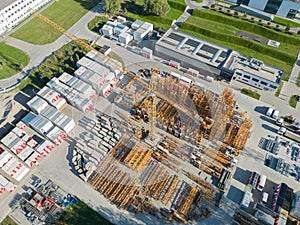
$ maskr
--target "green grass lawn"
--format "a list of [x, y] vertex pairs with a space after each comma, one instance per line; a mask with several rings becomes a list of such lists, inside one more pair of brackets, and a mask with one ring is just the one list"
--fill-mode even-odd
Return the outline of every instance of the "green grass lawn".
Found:
[[182, 14], [183, 13], [186, 6], [185, 1], [183, 0], [168, 0], [169, 6], [170, 4], [170, 9], [168, 13], [164, 16], [160, 16], [146, 15], [143, 12], [143, 1], [139, 0], [134, 3], [130, 0], [125, 0], [123, 4], [122, 3], [122, 8], [127, 10], [126, 11], [125, 16], [133, 19], [137, 19], [152, 23], [153, 23], [155, 28], [161, 28], [166, 30], [170, 28], [173, 20], [179, 18]]
[[204, 2], [202, 1], [204, 0], [195, 0], [195, 2], [200, 3]]
[[7, 217], [0, 223], [0, 225], [17, 225], [17, 223], [12, 220], [9, 216], [5, 216]]
[[29, 63], [29, 56], [24, 52], [18, 49], [8, 45], [2, 42], [1, 44], [0, 42], [0, 79], [4, 79], [16, 74], [22, 69]]
[[[211, 10], [195, 10], [192, 16], [181, 26], [180, 30], [193, 35], [238, 51], [245, 56], [256, 58], [263, 61], [267, 64], [283, 69], [285, 71], [285, 75], [284, 79], [287, 80], [289, 76], [298, 53], [300, 50], [300, 38], [295, 35], [291, 35], [269, 28], [237, 18], [227, 15], [223, 13]], [[257, 36], [275, 40], [280, 42], [280, 47], [276, 48], [235, 36], [239, 30], [254, 34]]]
[[256, 92], [246, 88], [243, 88], [241, 92], [242, 93], [250, 97], [254, 98], [258, 100], [260, 99], [260, 94]]
[[99, 34], [99, 30], [108, 20], [108, 18], [104, 16], [96, 16], [95, 18], [88, 23], [88, 26], [89, 30], [90, 30], [98, 34]]
[[[42, 14], [62, 27], [68, 29], [73, 25], [84, 15], [100, 1], [98, 0], [87, 0], [83, 1], [73, 0], [60, 0], [55, 2], [42, 12]], [[35, 17], [11, 35], [11, 36], [24, 41], [35, 44], [43, 44], [52, 43], [63, 34], [40, 19]]]
[[276, 16], [272, 22], [286, 26], [290, 26], [291, 28], [295, 28], [300, 27], [300, 24], [296, 22], [281, 18], [277, 17]]
[[112, 224], [101, 216], [87, 205], [84, 203], [80, 201], [79, 203], [74, 206], [70, 207], [68, 207], [59, 219], [55, 224], [58, 225], [68, 224], [69, 225], [112, 225]]
[[289, 103], [291, 107], [296, 108], [297, 104], [298, 100], [297, 102], [298, 96], [296, 95], [292, 95], [290, 98]]

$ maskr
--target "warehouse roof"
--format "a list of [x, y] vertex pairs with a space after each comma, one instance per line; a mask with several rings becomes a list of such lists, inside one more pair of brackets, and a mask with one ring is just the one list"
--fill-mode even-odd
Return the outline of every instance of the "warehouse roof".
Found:
[[0, 3], [0, 10], [4, 9], [5, 8], [11, 4], [17, 1], [18, 0], [1, 0]]
[[205, 63], [212, 66], [217, 67], [221, 65], [227, 58], [229, 53], [229, 49], [223, 47], [209, 42], [203, 39], [198, 38], [176, 30], [169, 29], [163, 36], [156, 44], [169, 49], [183, 55], [195, 58], [195, 59]]
[[274, 67], [269, 65], [265, 64], [261, 61], [253, 58], [249, 58], [242, 56], [236, 52], [234, 52], [234, 53], [230, 55], [224, 64], [224, 67], [229, 68], [227, 69], [233, 70], [238, 69], [257, 76], [274, 82], [279, 83], [283, 77], [283, 70]]

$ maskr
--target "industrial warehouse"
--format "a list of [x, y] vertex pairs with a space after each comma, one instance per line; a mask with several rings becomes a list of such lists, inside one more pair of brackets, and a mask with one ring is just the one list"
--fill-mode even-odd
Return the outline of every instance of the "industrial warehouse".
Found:
[[185, 33], [170, 28], [155, 44], [155, 55], [168, 60], [173, 60], [178, 64], [186, 68], [190, 68], [197, 71], [207, 77], [211, 77], [218, 80], [222, 80], [223, 79], [228, 81], [235, 80], [242, 82], [259, 89], [270, 90], [276, 90], [282, 80], [284, 71], [280, 69], [273, 67], [253, 58], [248, 58], [243, 56], [237, 52], [212, 43], [200, 38], [194, 37]]

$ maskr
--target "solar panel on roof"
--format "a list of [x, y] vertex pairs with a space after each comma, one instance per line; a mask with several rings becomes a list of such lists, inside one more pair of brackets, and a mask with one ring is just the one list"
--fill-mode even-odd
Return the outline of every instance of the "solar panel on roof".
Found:
[[205, 43], [201, 48], [201, 50], [208, 52], [212, 54], [214, 54], [219, 50], [209, 45], [205, 45]]
[[168, 35], [168, 38], [181, 42], [184, 38], [183, 36], [173, 33], [172, 33]]
[[197, 47], [200, 43], [200, 42], [190, 39], [185, 43], [185, 44], [189, 45], [193, 47]]

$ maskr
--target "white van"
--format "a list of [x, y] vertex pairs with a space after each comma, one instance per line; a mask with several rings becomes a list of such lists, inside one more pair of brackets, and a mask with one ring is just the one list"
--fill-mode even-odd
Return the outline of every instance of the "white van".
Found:
[[263, 191], [266, 181], [266, 176], [265, 175], [261, 175], [259, 179], [259, 182], [256, 189], [260, 191]]
[[264, 192], [263, 192], [261, 200], [262, 203], [267, 204], [268, 198], [268, 193]]
[[277, 119], [279, 116], [279, 111], [278, 110], [274, 110], [273, 115], [272, 113], [272, 118]]
[[269, 109], [268, 107], [268, 111], [267, 109], [266, 115], [271, 117], [272, 113], [273, 113], [274, 109], [270, 107]]

